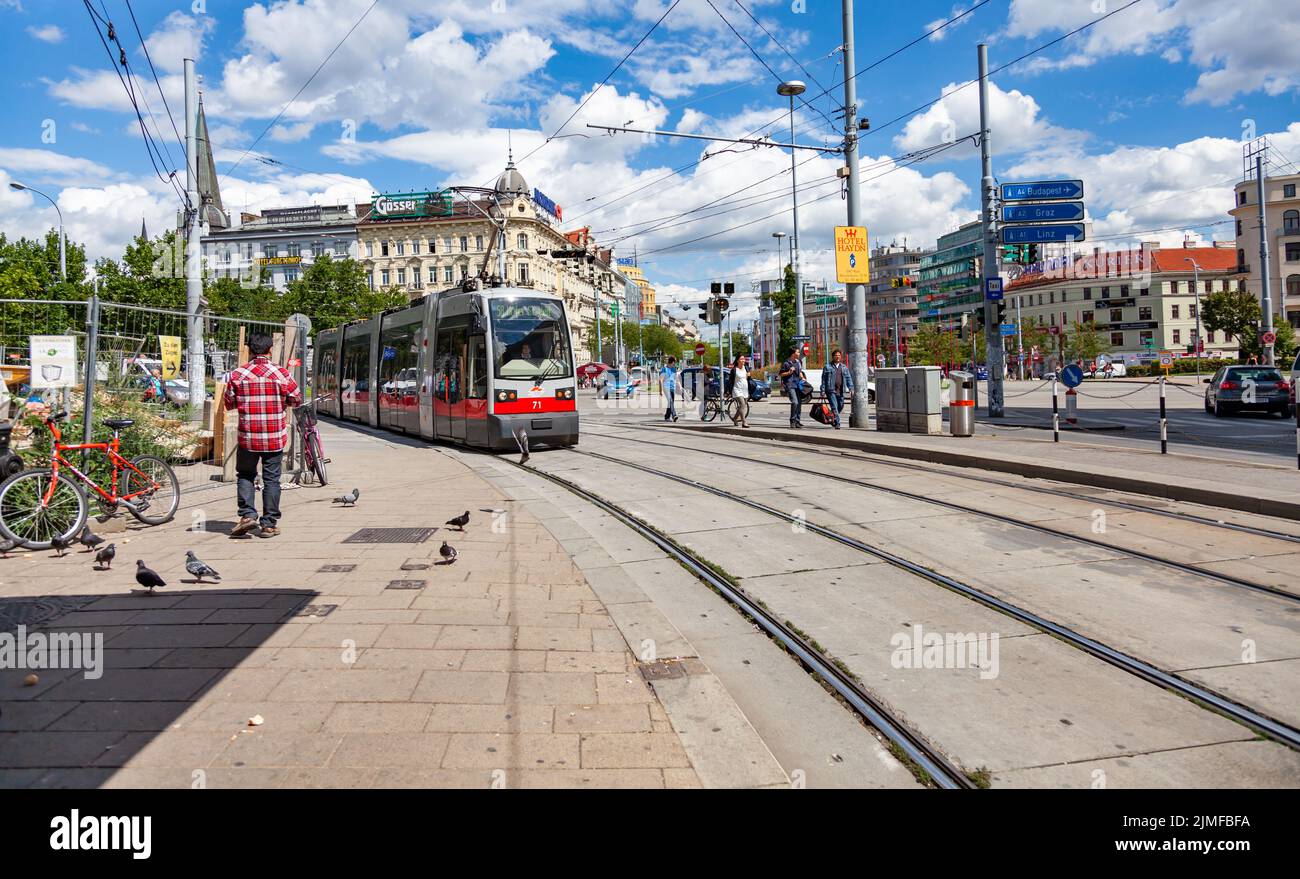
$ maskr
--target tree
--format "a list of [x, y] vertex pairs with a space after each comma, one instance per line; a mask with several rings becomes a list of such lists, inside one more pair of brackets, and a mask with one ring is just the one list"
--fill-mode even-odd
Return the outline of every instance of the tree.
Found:
[[1201, 298], [1201, 321], [1205, 329], [1216, 332], [1222, 330], [1238, 340], [1243, 358], [1259, 352], [1260, 346], [1257, 337], [1257, 327], [1262, 315], [1260, 305], [1252, 293], [1238, 289], [1224, 289], [1207, 294]]
[[1104, 338], [1092, 321], [1085, 324], [1075, 321], [1065, 341], [1065, 352], [1068, 360], [1092, 361], [1100, 354], [1110, 351], [1112, 347], [1108, 339]]
[[913, 365], [933, 365], [946, 366], [964, 361], [962, 340], [957, 332], [943, 330], [935, 324], [923, 324], [917, 334], [912, 337], [909, 343], [907, 361]]
[[280, 309], [287, 315], [298, 312], [308, 315], [317, 330], [338, 326], [348, 321], [369, 316], [381, 311], [405, 304], [409, 299], [401, 289], [372, 290], [366, 281], [365, 272], [359, 263], [347, 257], [335, 260], [327, 253], [316, 258], [299, 279], [290, 282], [287, 290], [281, 297]]
[[66, 241], [67, 282], [61, 276], [59, 254], [59, 234], [57, 230], [49, 230], [41, 241], [22, 238], [12, 242], [0, 233], [0, 298], [23, 299], [80, 300], [88, 296], [87, 269], [84, 246], [71, 240]]
[[778, 344], [777, 355], [778, 360], [784, 360], [794, 348], [794, 337], [797, 333], [796, 308], [796, 278], [791, 264], [786, 264], [784, 271], [783, 286], [781, 290], [770, 295], [772, 305], [779, 310]]

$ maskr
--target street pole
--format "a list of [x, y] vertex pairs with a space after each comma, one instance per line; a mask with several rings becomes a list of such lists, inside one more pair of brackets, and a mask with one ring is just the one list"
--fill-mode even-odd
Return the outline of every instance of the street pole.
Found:
[[1020, 303], [1021, 296], [1016, 296], [1016, 325], [1018, 357], [1018, 377], [1022, 382], [1025, 378], [1025, 362], [1023, 342]]
[[60, 209], [56, 201], [41, 191], [17, 182], [10, 182], [10, 188], [15, 191], [28, 191], [40, 196], [50, 202], [54, 208], [59, 222], [59, 244], [61, 280], [67, 282], [66, 253], [66, 238], [64, 222]]
[[[799, 259], [799, 239], [796, 152], [792, 147], [791, 154], [793, 232], [792, 239], [792, 259], [795, 282], [796, 335], [802, 336], [806, 334], [803, 295]], [[777, 89], [778, 94], [789, 97], [791, 142], [793, 145], [795, 136], [794, 117], [794, 97], [806, 91], [805, 83], [795, 80], [780, 83]], [[845, 0], [846, 8], [851, 6], [852, 0]]]
[[[982, 42], [977, 47], [979, 75], [980, 138], [982, 169], [983, 265], [981, 297], [986, 296], [988, 281], [999, 277], [997, 257], [997, 223], [995, 217], [994, 179], [992, 174], [989, 112], [987, 46]], [[988, 374], [988, 411], [990, 417], [999, 418], [1004, 416], [1004, 349], [998, 317], [998, 302], [984, 300], [986, 355]]]
[[198, 143], [197, 134], [198, 100], [194, 59], [187, 59], [183, 61], [187, 167], [186, 210], [186, 301], [189, 347], [187, 376], [189, 389], [189, 420], [196, 421], [201, 420], [206, 394], [206, 372], [204, 362], [203, 323], [201, 318], [202, 276], [201, 242], [203, 223], [202, 207], [198, 187]]
[[[1263, 152], [1256, 154], [1255, 168], [1257, 187], [1258, 213], [1259, 220], [1262, 328], [1264, 333], [1271, 333], [1273, 329], [1273, 318], [1270, 291], [1270, 273], [1268, 235], [1266, 216], [1266, 196], [1263, 172]], [[1275, 366], [1274, 346], [1269, 344], [1264, 346], [1264, 363], [1268, 366]]]
[[[857, 118], [854, 10], [852, 0], [842, 0], [843, 45], [844, 59], [845, 157], [848, 168], [847, 197], [847, 225], [861, 226], [860, 182]], [[853, 400], [850, 416], [850, 427], [866, 429], [869, 425], [869, 401], [868, 388], [870, 369], [866, 324], [866, 290], [863, 284], [849, 284], [846, 290], [846, 303], [849, 328], [848, 341], [848, 359], [854, 385]]]
[[596, 351], [592, 361], [594, 363], [601, 362], [603, 357], [601, 335], [601, 303], [602, 291], [596, 288], [595, 295], [595, 319], [596, 341]]
[[1199, 273], [1200, 267], [1194, 258], [1183, 258], [1192, 264], [1194, 273], [1193, 290], [1196, 314], [1196, 325], [1194, 343], [1196, 362], [1196, 369], [1197, 385], [1201, 383], [1202, 336], [1201, 315], [1201, 308], [1199, 294]]
[[[100, 279], [96, 275], [92, 295], [87, 309], [86, 328], [86, 364], [84, 380], [83, 419], [83, 444], [90, 445], [93, 441], [94, 392], [96, 376], [97, 346], [98, 328], [100, 307], [99, 292]], [[83, 470], [87, 462], [87, 452], [83, 451], [82, 458]]]

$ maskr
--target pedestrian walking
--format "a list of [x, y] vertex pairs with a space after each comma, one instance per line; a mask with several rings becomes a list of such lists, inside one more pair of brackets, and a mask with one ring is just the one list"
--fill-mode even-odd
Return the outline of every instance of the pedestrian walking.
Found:
[[749, 412], [749, 389], [750, 383], [748, 371], [748, 361], [746, 355], [742, 354], [737, 356], [733, 362], [731, 371], [727, 378], [727, 395], [731, 397], [733, 401], [732, 417], [733, 425], [750, 428], [747, 419]]
[[837, 349], [832, 352], [831, 363], [823, 369], [821, 381], [821, 390], [834, 416], [833, 426], [836, 430], [841, 428], [841, 413], [847, 396], [852, 395], [854, 389], [851, 371], [843, 361], [842, 352]]
[[796, 345], [792, 350], [788, 359], [782, 363], [780, 374], [784, 390], [790, 400], [790, 428], [802, 428], [801, 415], [801, 393], [804, 382], [804, 371], [800, 357], [801, 353], [801, 347]]
[[678, 378], [677, 362], [675, 357], [670, 356], [661, 371], [661, 388], [666, 400], [666, 408], [664, 420], [676, 422], [678, 418], [675, 407], [675, 400]]
[[[272, 337], [256, 331], [249, 336], [248, 347], [254, 359], [232, 372], [224, 394], [224, 409], [238, 411], [238, 448], [236, 460], [238, 509], [240, 520], [232, 530], [232, 537], [258, 530], [258, 537], [269, 538], [279, 535], [282, 456], [286, 441], [286, 410], [303, 404], [302, 395], [296, 382], [286, 370], [270, 361]], [[262, 515], [258, 518], [254, 484], [260, 464], [262, 485]]]

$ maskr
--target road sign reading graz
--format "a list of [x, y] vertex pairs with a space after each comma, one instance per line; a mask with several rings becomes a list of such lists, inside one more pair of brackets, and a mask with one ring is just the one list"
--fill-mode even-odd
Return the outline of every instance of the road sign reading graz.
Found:
[[1082, 202], [1056, 202], [1052, 203], [1004, 205], [1002, 209], [1002, 218], [1004, 222], [1014, 223], [1082, 220], [1084, 216], [1084, 207]]
[[1057, 181], [1041, 181], [1001, 184], [1001, 200], [1008, 201], [1052, 200], [1059, 199], [1082, 199], [1084, 191], [1082, 180], [1059, 180]]
[[835, 226], [836, 271], [837, 281], [841, 283], [860, 284], [870, 283], [867, 228], [858, 226]]

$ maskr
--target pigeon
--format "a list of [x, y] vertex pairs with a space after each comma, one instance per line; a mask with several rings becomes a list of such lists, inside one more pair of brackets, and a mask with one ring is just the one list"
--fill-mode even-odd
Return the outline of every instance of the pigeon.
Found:
[[104, 543], [104, 538], [93, 533], [87, 524], [79, 538], [79, 542], [86, 547], [87, 552], [92, 551], [101, 544]]
[[457, 551], [446, 542], [444, 541], [439, 550], [440, 555], [444, 560], [444, 564], [451, 564], [455, 562], [457, 557]]
[[111, 569], [111, 564], [115, 556], [116, 551], [114, 543], [111, 543], [96, 552], [95, 559], [95, 564]]
[[0, 541], [0, 557], [7, 557], [8, 552], [18, 547], [18, 543], [14, 541], [5, 539], [7, 540]]
[[454, 526], [460, 531], [464, 531], [464, 526], [467, 525], [470, 519], [470, 513], [467, 509], [463, 514], [445, 522], [446, 525]]
[[354, 488], [350, 495], [339, 496], [332, 500], [334, 504], [342, 504], [345, 506], [352, 506], [357, 502], [360, 493], [358, 488]]
[[58, 556], [62, 557], [73, 542], [71, 538], [67, 538], [60, 536], [54, 536], [51, 540], [51, 547], [58, 551]]
[[186, 556], [186, 562], [185, 566], [188, 573], [197, 578], [197, 582], [202, 582], [205, 577], [211, 579], [220, 580], [221, 577], [219, 573], [196, 557], [193, 551], [187, 551]]
[[152, 595], [154, 590], [165, 586], [166, 584], [158, 574], [146, 566], [143, 560], [138, 560], [137, 565], [136, 580], [138, 584], [148, 589]]

